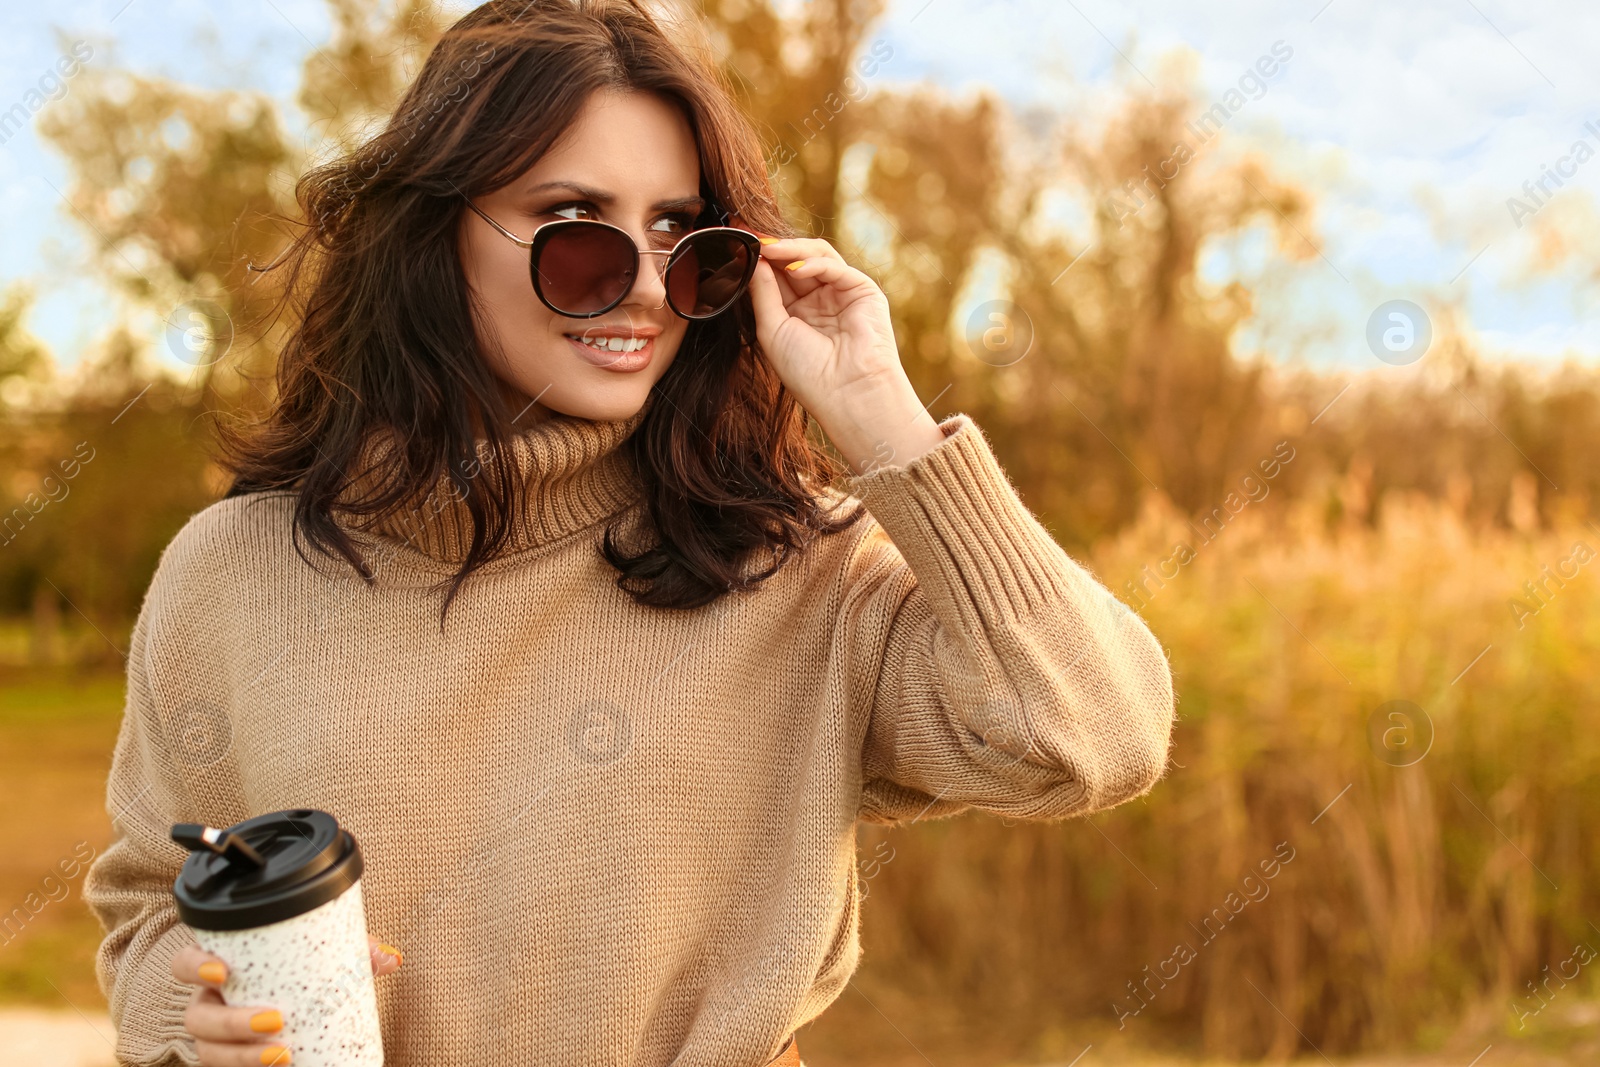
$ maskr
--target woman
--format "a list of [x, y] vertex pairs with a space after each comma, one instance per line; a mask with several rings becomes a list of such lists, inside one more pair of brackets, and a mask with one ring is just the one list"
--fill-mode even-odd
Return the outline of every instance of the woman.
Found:
[[[164, 552], [133, 633], [127, 707], [108, 789], [117, 838], [91, 869], [85, 893], [109, 932], [97, 960], [127, 1063], [292, 1063], [293, 1041], [272, 1005], [224, 1005], [218, 990], [228, 962], [202, 953], [175, 914], [171, 886], [185, 853], [167, 837], [174, 821], [224, 826], [269, 810], [327, 809], [361, 841], [387, 1061], [392, 1067], [465, 1063], [758, 1065], [799, 1060], [792, 1034], [840, 994], [858, 961], [855, 823], [913, 821], [975, 808], [1016, 818], [1056, 819], [1106, 808], [1143, 793], [1163, 774], [1174, 707], [1168, 665], [1151, 633], [1054, 543], [1018, 500], [975, 424], [927, 415], [900, 366], [885, 295], [824, 241], [786, 236], [754, 135], [717, 78], [632, 1], [515, 0], [478, 7], [445, 34], [389, 124], [361, 153], [307, 174], [298, 192], [309, 225], [289, 260], [297, 314], [280, 362], [277, 405], [262, 427], [224, 441], [233, 489], [188, 523]], [[852, 468], [847, 479], [805, 435], [809, 414]]]

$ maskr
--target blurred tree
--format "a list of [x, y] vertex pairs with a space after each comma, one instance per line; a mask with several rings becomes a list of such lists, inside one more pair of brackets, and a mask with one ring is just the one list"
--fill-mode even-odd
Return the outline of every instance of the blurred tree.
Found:
[[865, 48], [866, 35], [883, 11], [883, 0], [813, 0], [786, 16], [764, 0], [706, 0], [697, 7], [729, 78], [738, 89], [766, 145], [768, 173], [776, 179], [786, 209], [806, 233], [833, 241], [840, 237], [838, 204], [841, 162], [847, 147], [857, 139], [871, 80], [893, 56], [893, 50], [882, 41]]
[[[40, 427], [49, 425], [50, 414], [42, 406], [53, 379], [54, 362], [45, 346], [26, 329], [26, 319], [33, 302], [31, 288], [18, 283], [7, 288], [0, 300], [0, 551], [8, 546], [31, 513], [13, 514], [13, 510], [35, 487], [30, 478], [34, 455], [40, 445]], [[0, 558], [0, 614], [32, 613], [35, 621], [35, 654], [47, 659], [56, 657], [56, 619], [51, 610], [56, 601], [40, 596], [35, 589], [42, 586], [33, 570], [14, 555]]]
[[[1253, 308], [1247, 291], [1237, 284], [1212, 292], [1196, 276], [1204, 243], [1266, 221], [1279, 232], [1281, 250], [1302, 257], [1306, 194], [1271, 178], [1256, 162], [1182, 167], [1168, 181], [1146, 179], [1181, 143], [1191, 101], [1175, 89], [1151, 96], [1134, 93], [1096, 136], [1060, 125], [1029, 153], [1015, 147], [1028, 136], [991, 100], [960, 106], [931, 93], [885, 95], [872, 101], [867, 141], [873, 153], [863, 198], [888, 221], [891, 268], [921, 283], [895, 302], [908, 354], [927, 396], [948, 388], [945, 404], [971, 413], [987, 427], [1033, 506], [1060, 523], [1060, 535], [1081, 546], [1131, 520], [1144, 493], [1155, 491], [1196, 512], [1212, 505], [1241, 468], [1248, 470], [1262, 444], [1263, 370], [1232, 357], [1231, 336]], [[1065, 194], [1080, 206], [1088, 225], [1073, 229], [1050, 217], [1048, 209]], [[1127, 185], [1141, 183], [1131, 209]]]
[[7, 288], [0, 298], [0, 413], [11, 415], [33, 398], [31, 388], [46, 384], [52, 380], [54, 364], [45, 346], [26, 329], [25, 322], [33, 301], [32, 290], [22, 283]]
[[[263, 213], [283, 207], [281, 190], [292, 181], [296, 156], [286, 142], [275, 104], [262, 94], [236, 92], [200, 92], [168, 81], [111, 69], [86, 67], [74, 92], [39, 118], [39, 132], [65, 156], [74, 177], [67, 193], [75, 221], [84, 226], [104, 276], [139, 306], [166, 318], [183, 303], [204, 299], [220, 304], [233, 322], [237, 342], [228, 360], [206, 363], [200, 370], [194, 402], [200, 408], [235, 398], [244, 371], [270, 365], [270, 356], [249, 344], [252, 329], [269, 304], [269, 293], [255, 286], [246, 265], [271, 260], [282, 236], [258, 225]], [[216, 372], [229, 370], [231, 386], [217, 393]]]
[[0, 542], [0, 613], [66, 618], [69, 623], [100, 631], [85, 647], [86, 656], [108, 664], [117, 663], [126, 645], [122, 634], [135, 616], [162, 549], [186, 520], [221, 491], [206, 453], [204, 434], [197, 429], [191, 389], [164, 377], [148, 381], [138, 358], [141, 341], [124, 328], [114, 331], [91, 358], [96, 370], [51, 409], [31, 411], [26, 419], [7, 421], [8, 484], [0, 488], [0, 518], [12, 519]]
[[[965, 410], [981, 421], [1029, 502], [1069, 545], [1083, 547], [1131, 522], [1147, 497], [1170, 499], [1191, 516], [1210, 512], [1284, 435], [1301, 435], [1333, 391], [1321, 377], [1283, 374], [1232, 355], [1234, 332], [1255, 310], [1244, 285], [1209, 286], [1198, 272], [1207, 245], [1267, 226], [1286, 261], [1316, 256], [1308, 194], [1268, 173], [1257, 160], [1192, 142], [1193, 96], [1177, 85], [1126, 88], [1121, 106], [1095, 128], [1032, 114], [1026, 123], [989, 96], [960, 102], [930, 88], [890, 89], [875, 81], [895, 58], [890, 43], [870, 37], [882, 0], [823, 0], [781, 9], [765, 0], [702, 0], [704, 40], [746, 102], [766, 140], [768, 168], [799, 227], [837, 242], [889, 291], [905, 365], [935, 411]], [[293, 145], [277, 103], [256, 93], [209, 92], [112, 69], [86, 68], [71, 94], [39, 119], [41, 133], [63, 152], [74, 174], [67, 198], [103, 272], [136, 308], [176, 318], [197, 298], [221, 304], [237, 335], [225, 359], [201, 363], [171, 399], [192, 417], [241, 416], [265, 404], [281, 325], [263, 320], [276, 283], [245, 269], [276, 257], [287, 236], [262, 220], [275, 213], [295, 217], [289, 190], [311, 159], [355, 147], [385, 114], [448, 19], [434, 0], [404, 0], [378, 9], [357, 0], [330, 0], [332, 41], [306, 58], [297, 102], [310, 123], [307, 144]], [[1333, 411], [1279, 489], [1317, 493], [1363, 456], [1387, 458], [1372, 473], [1370, 522], [1390, 491], [1458, 492], [1477, 513], [1502, 518], [1516, 471], [1539, 471], [1538, 509], [1587, 508], [1600, 475], [1581, 458], [1600, 432], [1594, 375], [1576, 372], [1535, 388], [1524, 374], [1482, 371], [1458, 333], [1431, 361], [1436, 371], [1399, 390], [1356, 389]], [[0, 318], [0, 380], [22, 381], [39, 360], [18, 332], [23, 307], [13, 295]], [[1411, 444], [1422, 433], [1451, 459], [1445, 465]], [[212, 489], [196, 481], [185, 498], [200, 503]], [[176, 455], [168, 469], [199, 471]]]
[[[969, 1020], [1005, 1021], [1020, 1056], [1041, 1028], [1099, 1012], [1120, 978], [1171, 949], [1158, 940], [1217, 901], [1236, 871], [1293, 831], [1284, 812], [1315, 809], [1332, 790], [1308, 766], [1371, 774], [1356, 698], [1325, 685], [1326, 661], [1284, 636], [1283, 617], [1234, 579], [1252, 566], [1276, 603], [1354, 621], [1330, 648], [1346, 664], [1379, 648], [1425, 647], [1427, 671], [1447, 678], [1495, 633], [1450, 636], [1466, 581], [1433, 582], [1430, 559], [1446, 543], [1459, 578], [1495, 568], [1508, 590], [1562, 544], [1512, 554], [1503, 529], [1463, 550], [1470, 522], [1492, 519], [1530, 539], [1564, 509], [1585, 519], [1600, 475], [1588, 458], [1600, 445], [1600, 374], [1574, 368], [1540, 380], [1517, 368], [1485, 369], [1463, 329], [1443, 329], [1425, 366], [1404, 385], [1290, 372], [1234, 357], [1234, 334], [1255, 308], [1245, 285], [1209, 285], [1198, 269], [1208, 245], [1266, 227], [1286, 262], [1317, 255], [1309, 195], [1250, 158], [1189, 142], [1193, 97], [1179, 85], [1118, 90], [1119, 106], [1098, 126], [1020, 118], [990, 96], [958, 100], [929, 88], [887, 88], [874, 79], [896, 59], [891, 43], [870, 37], [882, 0], [700, 0], [706, 40], [763, 132], [768, 168], [797, 227], [836, 242], [885, 284], [907, 371], [936, 414], [963, 409], [979, 419], [1029, 502], [1072, 547], [1105, 546], [1100, 562], [1130, 575], [1183, 534], [1182, 518], [1209, 511], [1286, 435], [1301, 453], [1274, 490], [1302, 500], [1290, 525], [1239, 532], [1195, 567], [1195, 593], [1158, 599], [1157, 631], [1172, 643], [1198, 757], [1172, 812], [1138, 804], [1105, 824], [1184, 892], [1158, 897], [1078, 827], [919, 826], [922, 855], [910, 850], [872, 896], [896, 908], [864, 970], [910, 986], [916, 965], [930, 968], [924, 1005], [949, 995]], [[49, 361], [25, 331], [26, 293], [0, 300], [0, 519], [84, 448], [69, 489], [0, 549], [0, 610], [92, 622], [109, 663], [118, 654], [160, 552], [183, 522], [222, 490], [206, 457], [207, 418], [241, 416], [265, 402], [279, 326], [262, 320], [274, 292], [245, 266], [270, 262], [286, 239], [262, 219], [293, 214], [292, 183], [312, 159], [353, 148], [382, 119], [447, 20], [434, 0], [329, 0], [333, 40], [306, 58], [296, 102], [310, 124], [307, 144], [293, 145], [291, 116], [262, 94], [203, 91], [122, 71], [88, 68], [38, 125], [71, 166], [70, 212], [131, 314], [215, 300], [240, 335], [223, 360], [199, 363], [187, 380], [155, 374], [142, 357], [151, 341], [123, 322], [85, 360], [88, 372], [43, 399], [16, 383], [43, 383]], [[1473, 818], [1434, 814], [1415, 782], [1385, 801], [1412, 822], [1377, 814], [1346, 828], [1334, 816], [1339, 848], [1301, 860], [1276, 891], [1309, 900], [1209, 951], [1193, 986], [1161, 1001], [1165, 1028], [1221, 1054], [1290, 1054], [1298, 1026], [1330, 1051], [1405, 1032], [1427, 1016], [1424, 933], [1392, 933], [1448, 889], [1460, 914], [1432, 959], [1452, 1003], [1527, 971], [1536, 937], [1550, 934], [1520, 866], [1499, 856], [1502, 886], [1473, 883], [1487, 863]], [[1541, 789], [1549, 824], [1578, 839], [1583, 809], [1558, 810], [1552, 785], [1515, 769], [1559, 765], [1565, 782], [1582, 779], [1586, 757], [1571, 745], [1542, 753], [1581, 699], [1582, 605], [1575, 596], [1565, 644], [1527, 644], [1539, 676], [1561, 679], [1561, 699], [1543, 699], [1510, 667], [1490, 695], [1557, 724], [1521, 735], [1491, 715], [1449, 741], [1461, 782], [1509, 766], [1513, 786]], [[1241, 973], [1267, 967], [1292, 1025], [1237, 993]], [[1447, 500], [1447, 513], [1375, 534], [1413, 491]], [[1357, 743], [1329, 759], [1328, 724], [1339, 718]], [[1370, 688], [1411, 691], [1405, 658]], [[1406, 628], [1401, 617], [1420, 603], [1433, 621]]]
[[[60, 502], [49, 505], [48, 532], [30, 530], [0, 560], [0, 596], [13, 612], [55, 597], [111, 635], [133, 618], [160, 553], [186, 519], [223, 491], [208, 457], [207, 418], [240, 417], [265, 404], [282, 325], [269, 320], [276, 291], [248, 266], [267, 264], [282, 250], [287, 236], [265, 222], [276, 213], [293, 218], [292, 184], [315, 153], [346, 148], [360, 137], [364, 124], [387, 111], [409, 75], [403, 64], [425, 52], [444, 25], [437, 3], [409, 1], [381, 18], [366, 3], [333, 0], [334, 41], [306, 59], [298, 101], [311, 120], [312, 141], [294, 146], [277, 102], [259, 93], [205, 91], [116, 69], [85, 68], [71, 94], [39, 119], [39, 133], [65, 156], [73, 176], [67, 195], [72, 217], [95, 249], [96, 269], [129, 300], [129, 312], [152, 311], [163, 318], [173, 353], [196, 364], [186, 381], [153, 370], [144, 351], [150, 342], [122, 322], [84, 360], [86, 370], [5, 440], [26, 452], [13, 457], [14, 485], [0, 487], [0, 503], [8, 513], [80, 447], [95, 458], [83, 464]], [[38, 372], [41, 354], [20, 329], [26, 302], [13, 293], [0, 308], [0, 404], [5, 403], [7, 381]], [[219, 338], [219, 351], [180, 349], [197, 331]], [[201, 301], [219, 305], [223, 316], [214, 324]], [[118, 643], [107, 636], [103, 654]]]
[[313, 155], [322, 150], [347, 151], [353, 149], [385, 119], [433, 45], [452, 20], [435, 0], [400, 0], [391, 6], [374, 4], [366, 0], [327, 0], [333, 25], [332, 42], [306, 57], [296, 103], [310, 121], [310, 129], [321, 144], [307, 146]]

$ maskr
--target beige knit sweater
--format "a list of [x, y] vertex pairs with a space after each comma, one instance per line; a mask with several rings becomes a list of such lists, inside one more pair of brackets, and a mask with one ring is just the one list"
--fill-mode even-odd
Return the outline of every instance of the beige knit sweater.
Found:
[[115, 839], [86, 875], [85, 895], [108, 932], [97, 961], [126, 1064], [195, 1063], [180, 1017], [189, 992], [169, 975], [169, 958], [193, 936], [175, 917], [171, 888], [185, 853], [167, 837], [177, 820], [224, 826], [263, 812], [307, 806], [331, 811], [361, 842], [369, 932], [405, 952], [402, 970], [378, 983], [388, 1067], [528, 1063], [548, 1067], [753, 1067], [840, 994], [859, 960], [856, 821], [904, 822], [977, 808], [1015, 818], [1055, 819], [1104, 809], [1146, 792], [1165, 770], [1174, 707], [1168, 663], [1146, 626], [1058, 547], [1021, 504], [975, 424], [958, 415], [941, 424], [947, 438], [915, 461], [847, 481], [871, 518], [821, 540], [759, 587], [690, 612], [642, 608], [620, 591], [595, 546], [602, 528], [637, 497], [620, 445], [639, 420], [599, 423], [554, 416], [516, 438], [516, 466], [533, 490], [513, 551], [468, 580], [440, 635], [437, 584], [462, 556], [470, 519], [442, 482], [434, 503], [362, 537], [380, 579], [374, 589], [314, 553], [309, 566], [291, 546], [292, 497], [270, 492], [223, 500], [196, 514], [165, 549], [132, 634], [126, 708], [107, 790]]

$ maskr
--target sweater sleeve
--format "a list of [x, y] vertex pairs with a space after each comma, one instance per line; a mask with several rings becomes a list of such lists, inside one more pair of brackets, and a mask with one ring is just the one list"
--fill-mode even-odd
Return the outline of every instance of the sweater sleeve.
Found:
[[950, 815], [970, 806], [1023, 819], [1058, 819], [1108, 808], [1146, 792], [1164, 774], [1175, 708], [1170, 669], [1160, 645], [1141, 620], [1059, 547], [1021, 502], [976, 424], [959, 414], [941, 424], [946, 440], [904, 466], [886, 467], [847, 481], [846, 488], [863, 503], [880, 528], [862, 541], [845, 600], [856, 661], [871, 682], [862, 753], [861, 819], [884, 822]]
[[[126, 702], [108, 782], [107, 805], [112, 821], [112, 842], [96, 859], [85, 876], [84, 897], [106, 933], [96, 956], [96, 973], [117, 1030], [116, 1062], [143, 1067], [174, 1067], [199, 1063], [192, 1039], [183, 1028], [183, 1015], [192, 989], [173, 978], [169, 963], [179, 949], [195, 941], [177, 916], [172, 887], [187, 852], [168, 837], [173, 822], [198, 821], [183, 772], [185, 751], [203, 760], [219, 739], [207, 736], [208, 717], [194, 714], [195, 698], [162, 681], [161, 665], [173, 672], [196, 650], [170, 646], [159, 624], [163, 587], [174, 580], [169, 567], [159, 567], [134, 628], [128, 660]], [[187, 725], [172, 720], [173, 707], [190, 717]], [[185, 732], [175, 743], [167, 740], [175, 729]]]

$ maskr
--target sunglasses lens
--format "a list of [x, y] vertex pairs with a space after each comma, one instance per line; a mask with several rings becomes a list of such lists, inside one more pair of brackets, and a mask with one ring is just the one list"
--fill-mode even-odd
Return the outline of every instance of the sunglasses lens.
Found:
[[733, 234], [711, 231], [693, 234], [683, 240], [677, 256], [668, 268], [666, 282], [669, 300], [678, 312], [688, 318], [708, 318], [726, 309], [744, 290], [754, 267], [749, 243]]
[[624, 233], [599, 225], [573, 225], [553, 229], [535, 254], [533, 264], [534, 282], [543, 299], [561, 314], [588, 315], [609, 307], [621, 298], [631, 285], [637, 262], [633, 243]]

